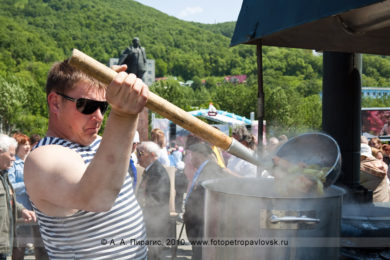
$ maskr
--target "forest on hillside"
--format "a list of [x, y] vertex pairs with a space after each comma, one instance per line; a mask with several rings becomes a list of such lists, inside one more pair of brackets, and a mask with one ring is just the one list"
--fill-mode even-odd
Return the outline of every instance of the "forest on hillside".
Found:
[[[70, 0], [0, 0], [1, 6], [0, 15], [0, 115], [3, 129], [9, 132], [18, 131], [45, 134], [47, 121], [47, 111], [44, 88], [47, 73], [53, 62], [68, 58], [73, 48], [77, 48], [103, 63], [107, 64], [110, 57], [118, 57], [123, 49], [130, 45], [133, 37], [139, 37], [149, 59], [155, 59], [157, 77], [168, 76], [168, 80], [155, 83], [150, 89], [185, 110], [208, 106], [210, 101], [219, 109], [225, 110], [248, 117], [250, 112], [257, 112], [257, 73], [256, 50], [254, 46], [243, 45], [228, 47], [236, 23], [204, 24], [183, 21], [131, 0], [86, 0], [82, 1]], [[320, 96], [322, 81], [322, 57], [309, 50], [278, 48], [264, 46], [263, 51], [263, 61], [265, 96], [265, 117], [269, 129], [276, 131], [302, 131], [306, 129], [321, 129], [321, 103]], [[372, 55], [363, 55], [363, 86], [390, 87], [390, 58]], [[246, 84], [233, 84], [224, 81], [224, 76], [245, 74], [248, 78]], [[362, 100], [371, 106], [390, 106], [389, 100]], [[183, 80], [194, 80], [193, 87], [182, 87], [173, 77]]]

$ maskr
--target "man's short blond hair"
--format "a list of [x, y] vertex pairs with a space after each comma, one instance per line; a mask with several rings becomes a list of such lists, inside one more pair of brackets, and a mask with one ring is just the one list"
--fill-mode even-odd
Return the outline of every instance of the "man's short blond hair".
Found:
[[58, 62], [53, 65], [49, 72], [46, 84], [46, 93], [47, 97], [52, 91], [57, 91], [65, 94], [69, 90], [75, 89], [75, 84], [81, 81], [89, 82], [91, 87], [95, 87], [98, 89], [104, 89], [107, 87], [102, 83], [69, 64], [69, 60], [68, 59], [61, 62]]

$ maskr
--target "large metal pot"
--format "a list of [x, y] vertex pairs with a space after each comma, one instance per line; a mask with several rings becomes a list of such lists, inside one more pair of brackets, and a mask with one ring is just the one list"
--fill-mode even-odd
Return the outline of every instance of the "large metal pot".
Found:
[[203, 248], [203, 259], [315, 259], [338, 259], [342, 200], [343, 190], [335, 186], [329, 187], [321, 197], [313, 194], [305, 197], [281, 197], [276, 192], [276, 184], [273, 179], [239, 178], [227, 178], [206, 181], [202, 184], [206, 190], [205, 209], [205, 240], [209, 241], [209, 245]]

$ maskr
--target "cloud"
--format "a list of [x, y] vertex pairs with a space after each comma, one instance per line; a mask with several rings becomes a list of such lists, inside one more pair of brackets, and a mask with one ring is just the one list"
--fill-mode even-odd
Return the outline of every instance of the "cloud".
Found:
[[178, 15], [179, 18], [185, 18], [192, 15], [199, 13], [202, 13], [203, 11], [203, 9], [201, 7], [197, 6], [195, 7], [186, 7], [185, 9], [181, 10], [179, 14]]

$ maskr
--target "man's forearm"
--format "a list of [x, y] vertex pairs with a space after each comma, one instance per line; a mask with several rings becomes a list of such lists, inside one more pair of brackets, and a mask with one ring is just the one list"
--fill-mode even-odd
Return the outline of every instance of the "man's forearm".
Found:
[[114, 112], [109, 116], [100, 146], [94, 158], [88, 167], [81, 181], [81, 188], [92, 201], [93, 205], [100, 206], [105, 210], [111, 207], [115, 200], [122, 186], [127, 173], [128, 165], [130, 157], [133, 139], [137, 127], [138, 115], [130, 116], [119, 115]]

